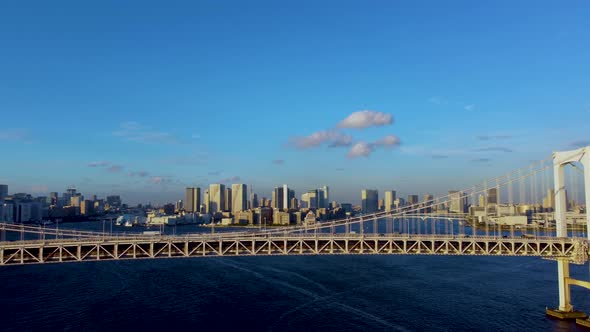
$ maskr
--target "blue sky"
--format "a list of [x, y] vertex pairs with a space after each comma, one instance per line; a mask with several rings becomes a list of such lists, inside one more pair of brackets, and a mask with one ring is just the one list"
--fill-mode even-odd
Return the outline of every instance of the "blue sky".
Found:
[[[0, 3], [0, 144], [3, 158], [0, 167], [0, 183], [9, 183], [9, 192], [63, 192], [68, 185], [75, 185], [84, 193], [121, 193], [128, 202], [181, 200], [184, 186], [234, 181], [252, 184], [260, 196], [270, 196], [271, 187], [286, 183], [300, 192], [328, 184], [334, 200], [359, 202], [361, 188], [394, 189], [403, 194], [441, 193], [451, 189], [459, 189], [550, 156], [550, 152], [590, 144], [590, 19], [590, 4], [586, 1], [496, 1], [488, 3], [468, 1], [183, 1], [157, 2], [141, 1], [59, 2], [33, 1]], [[355, 121], [342, 125], [346, 118], [360, 111]], [[359, 121], [370, 126], [357, 129]]]

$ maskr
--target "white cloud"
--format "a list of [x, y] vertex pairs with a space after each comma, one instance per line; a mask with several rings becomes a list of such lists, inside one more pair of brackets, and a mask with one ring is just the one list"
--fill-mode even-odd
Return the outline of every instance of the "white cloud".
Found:
[[355, 159], [353, 158], [362, 157], [367, 157], [373, 152], [374, 148], [374, 146], [368, 143], [364, 142], [356, 142], [351, 148], [348, 153], [348, 158]]
[[379, 146], [385, 147], [389, 147], [391, 148], [400, 145], [400, 140], [397, 136], [393, 135], [388, 135], [375, 142], [374, 145]]
[[98, 161], [96, 162], [92, 162], [88, 163], [87, 167], [105, 167], [109, 165], [111, 163], [107, 161]]
[[467, 111], [473, 111], [475, 108], [475, 104], [470, 104], [465, 106], [464, 105], [464, 109]]
[[364, 110], [353, 113], [343, 120], [336, 126], [339, 128], [352, 128], [361, 129], [370, 127], [375, 126], [380, 126], [389, 125], [393, 123], [393, 116], [390, 114], [374, 111], [368, 110]]
[[121, 137], [129, 141], [144, 143], [149, 143], [172, 144], [179, 143], [177, 138], [170, 134], [166, 132], [162, 132], [154, 130], [151, 128], [144, 126], [137, 122], [133, 121], [129, 121], [121, 123], [118, 130], [112, 133], [114, 136]]
[[352, 137], [333, 130], [322, 131], [316, 132], [310, 135], [301, 137], [301, 136], [291, 138], [289, 145], [293, 146], [299, 149], [304, 149], [316, 147], [321, 145], [325, 143], [330, 143], [330, 147], [345, 146], [349, 146], [352, 142]]

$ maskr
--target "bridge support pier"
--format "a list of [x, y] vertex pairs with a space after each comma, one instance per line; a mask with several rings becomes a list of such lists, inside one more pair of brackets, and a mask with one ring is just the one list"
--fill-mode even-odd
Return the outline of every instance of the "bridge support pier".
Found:
[[[578, 161], [583, 165], [584, 171], [586, 203], [590, 204], [590, 154], [585, 152], [590, 152], [590, 146], [576, 150], [560, 152], [554, 152], [553, 157], [554, 183], [556, 232], [557, 237], [568, 238], [566, 215], [567, 208], [566, 204], [565, 171], [564, 169], [565, 165]], [[557, 260], [558, 268], [559, 309], [546, 309], [546, 314], [552, 317], [560, 319], [582, 319], [588, 316], [584, 313], [579, 311], [575, 311], [571, 304], [570, 289], [570, 284], [579, 284], [581, 283], [570, 278], [569, 273], [569, 259], [565, 258], [561, 258]], [[587, 215], [587, 234], [589, 240], [590, 238], [590, 212]]]

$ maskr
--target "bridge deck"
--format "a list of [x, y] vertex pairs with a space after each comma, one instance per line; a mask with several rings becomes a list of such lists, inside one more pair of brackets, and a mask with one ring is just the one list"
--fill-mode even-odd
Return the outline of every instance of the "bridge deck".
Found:
[[549, 258], [566, 258], [578, 262], [587, 260], [588, 256], [587, 242], [583, 239], [546, 237], [527, 238], [493, 237], [479, 236], [475, 237], [440, 235], [318, 234], [285, 235], [254, 235], [247, 237], [233, 237], [225, 233], [223, 236], [210, 235], [133, 237], [75, 238], [5, 242], [0, 242], [0, 265], [28, 264], [58, 262], [73, 262], [107, 260], [153, 258], [229, 256], [295, 255], [381, 254], [404, 255], [464, 255], [513, 256], [535, 256]]

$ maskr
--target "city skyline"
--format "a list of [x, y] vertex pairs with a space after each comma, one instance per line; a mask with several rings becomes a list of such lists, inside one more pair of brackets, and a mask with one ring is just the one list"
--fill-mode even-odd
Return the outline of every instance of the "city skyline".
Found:
[[[461, 12], [446, 3], [420, 9], [398, 3], [378, 8], [338, 3], [283, 10], [285, 3], [255, 7], [246, 3], [220, 9], [202, 2], [187, 8], [159, 8], [157, 12], [138, 3], [122, 6], [75, 4], [61, 8], [47, 2], [28, 8], [21, 4], [5, 4], [0, 14], [0, 28], [10, 32], [3, 40], [4, 50], [0, 55], [0, 107], [3, 119], [0, 125], [0, 140], [6, 157], [0, 167], [0, 183], [8, 184], [12, 191], [45, 195], [74, 183], [80, 190], [104, 196], [115, 192], [131, 203], [147, 202], [162, 203], [183, 199], [185, 187], [208, 188], [211, 183], [245, 183], [262, 197], [269, 197], [274, 187], [286, 183], [299, 194], [327, 184], [335, 201], [359, 203], [361, 189], [396, 190], [401, 198], [411, 194], [442, 194], [450, 190], [461, 190], [492, 176], [549, 156], [552, 150], [570, 149], [590, 144], [590, 98], [584, 88], [590, 84], [590, 47], [583, 42], [590, 27], [584, 11], [572, 11], [557, 4], [521, 3], [520, 7], [460, 3]], [[80, 14], [92, 10], [92, 18]], [[251, 20], [252, 14], [266, 19]]]

